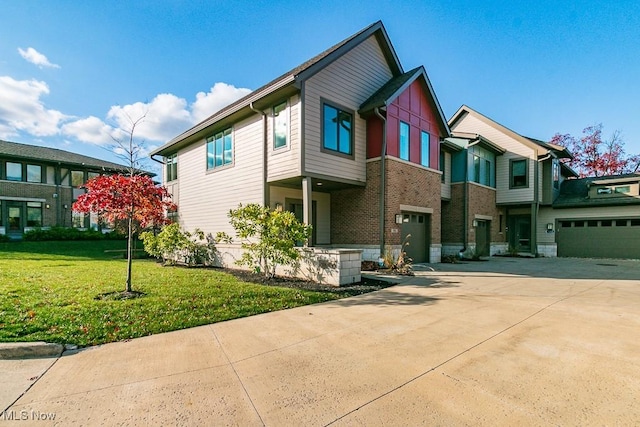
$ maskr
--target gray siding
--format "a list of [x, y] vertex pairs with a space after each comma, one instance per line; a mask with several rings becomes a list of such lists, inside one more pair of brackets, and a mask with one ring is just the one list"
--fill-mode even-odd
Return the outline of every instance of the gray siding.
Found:
[[[452, 131], [476, 133], [483, 136], [499, 146], [507, 150], [503, 155], [497, 156], [496, 165], [496, 180], [497, 198], [496, 202], [499, 204], [532, 202], [534, 198], [534, 168], [536, 163], [534, 160], [536, 155], [533, 149], [527, 146], [508, 135], [467, 113], [465, 117], [458, 121]], [[510, 160], [519, 158], [530, 158], [529, 164], [528, 179], [529, 184], [528, 188], [518, 189], [509, 189], [510, 177], [510, 172], [509, 168]]]
[[445, 199], [451, 199], [451, 155], [449, 152], [445, 152], [444, 155], [444, 182], [441, 183], [441, 197]]
[[321, 97], [357, 112], [360, 105], [391, 78], [392, 74], [376, 39], [372, 36], [322, 70], [305, 82], [304, 106], [305, 110], [305, 166], [307, 173], [314, 173], [363, 182], [366, 180], [366, 121], [355, 113], [354, 122], [355, 135], [354, 159], [347, 159], [321, 151]]
[[177, 200], [180, 222], [188, 231], [197, 228], [213, 234], [223, 230], [233, 236], [233, 230], [228, 221], [227, 213], [229, 209], [236, 208], [239, 203], [263, 203], [263, 181], [262, 117], [255, 115], [233, 126], [234, 160], [233, 166], [213, 171], [206, 171], [206, 140], [190, 145], [178, 153], [179, 196]]

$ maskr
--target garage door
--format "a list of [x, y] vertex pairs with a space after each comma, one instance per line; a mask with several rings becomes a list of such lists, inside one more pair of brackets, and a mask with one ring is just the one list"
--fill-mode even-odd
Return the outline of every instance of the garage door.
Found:
[[405, 250], [408, 256], [412, 259], [414, 263], [429, 262], [428, 253], [429, 244], [428, 239], [429, 231], [428, 222], [429, 224], [430, 215], [419, 213], [403, 213], [402, 234], [403, 239], [410, 234], [409, 243]]
[[625, 258], [640, 259], [640, 219], [594, 219], [566, 220], [559, 220], [556, 237], [558, 256], [563, 257], [617, 258]]

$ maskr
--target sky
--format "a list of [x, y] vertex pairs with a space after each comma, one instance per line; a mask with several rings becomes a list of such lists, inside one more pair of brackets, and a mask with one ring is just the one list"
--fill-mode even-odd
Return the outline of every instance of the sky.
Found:
[[[113, 150], [114, 140], [126, 138], [118, 129], [129, 129], [131, 121], [146, 115], [133, 134], [149, 152], [230, 103], [378, 20], [382, 21], [405, 71], [423, 64], [447, 119], [465, 104], [522, 135], [548, 141], [556, 133], [579, 135], [586, 126], [603, 123], [605, 137], [621, 131], [627, 153], [640, 154], [640, 1], [618, 0], [614, 2], [549, 0], [407, 1], [232, 1], [163, 0], [147, 1], [17, 1], [3, 0], [0, 18], [0, 139], [67, 150], [107, 160], [122, 162]], [[158, 165], [148, 161], [147, 169], [155, 170]]]

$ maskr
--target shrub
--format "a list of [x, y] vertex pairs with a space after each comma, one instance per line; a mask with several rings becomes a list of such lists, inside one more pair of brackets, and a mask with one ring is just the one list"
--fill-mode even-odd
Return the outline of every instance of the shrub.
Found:
[[176, 223], [172, 223], [163, 227], [161, 231], [156, 234], [150, 231], [144, 232], [141, 235], [146, 252], [155, 257], [161, 259], [167, 264], [183, 263], [191, 266], [206, 264], [211, 257], [211, 253], [215, 248], [213, 239], [207, 239], [202, 231], [197, 229], [192, 233], [181, 230], [180, 225]]
[[122, 234], [114, 232], [106, 233], [95, 230], [80, 230], [75, 228], [57, 227], [52, 227], [49, 229], [36, 228], [26, 232], [22, 238], [26, 241], [55, 241], [78, 240], [118, 240], [124, 238]]
[[4, 234], [0, 234], [0, 242], [9, 242], [10, 240], [10, 238], [6, 235]]
[[300, 252], [295, 248], [298, 244], [308, 239], [311, 235], [311, 226], [300, 223], [292, 212], [271, 209], [257, 204], [249, 204], [244, 207], [241, 203], [238, 208], [230, 211], [228, 215], [238, 237], [242, 240], [241, 245], [244, 250], [242, 257], [235, 263], [253, 268], [255, 272], [263, 274], [268, 277], [274, 277], [277, 265], [288, 265], [293, 266], [300, 257]]

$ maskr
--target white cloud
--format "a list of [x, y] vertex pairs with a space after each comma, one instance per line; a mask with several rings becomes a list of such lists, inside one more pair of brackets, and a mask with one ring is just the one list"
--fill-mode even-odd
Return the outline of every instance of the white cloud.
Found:
[[89, 116], [88, 118], [76, 120], [65, 124], [61, 127], [61, 131], [64, 135], [71, 136], [81, 141], [101, 145], [108, 145], [114, 142], [111, 135], [113, 135], [114, 129], [95, 116]]
[[40, 53], [35, 48], [29, 47], [25, 50], [18, 48], [19, 54], [27, 61], [41, 68], [45, 67], [52, 68], [60, 68], [60, 66], [56, 64], [51, 63], [44, 54]]
[[50, 136], [58, 133], [60, 124], [69, 117], [56, 110], [47, 109], [40, 98], [45, 95], [49, 94], [49, 87], [45, 82], [34, 80], [16, 80], [7, 76], [0, 76], [0, 136], [15, 136], [21, 131], [37, 136]]
[[197, 123], [207, 118], [216, 112], [251, 92], [251, 90], [244, 88], [240, 88], [221, 82], [216, 82], [208, 93], [200, 92], [196, 93], [196, 100], [191, 107], [192, 111], [193, 123]]

